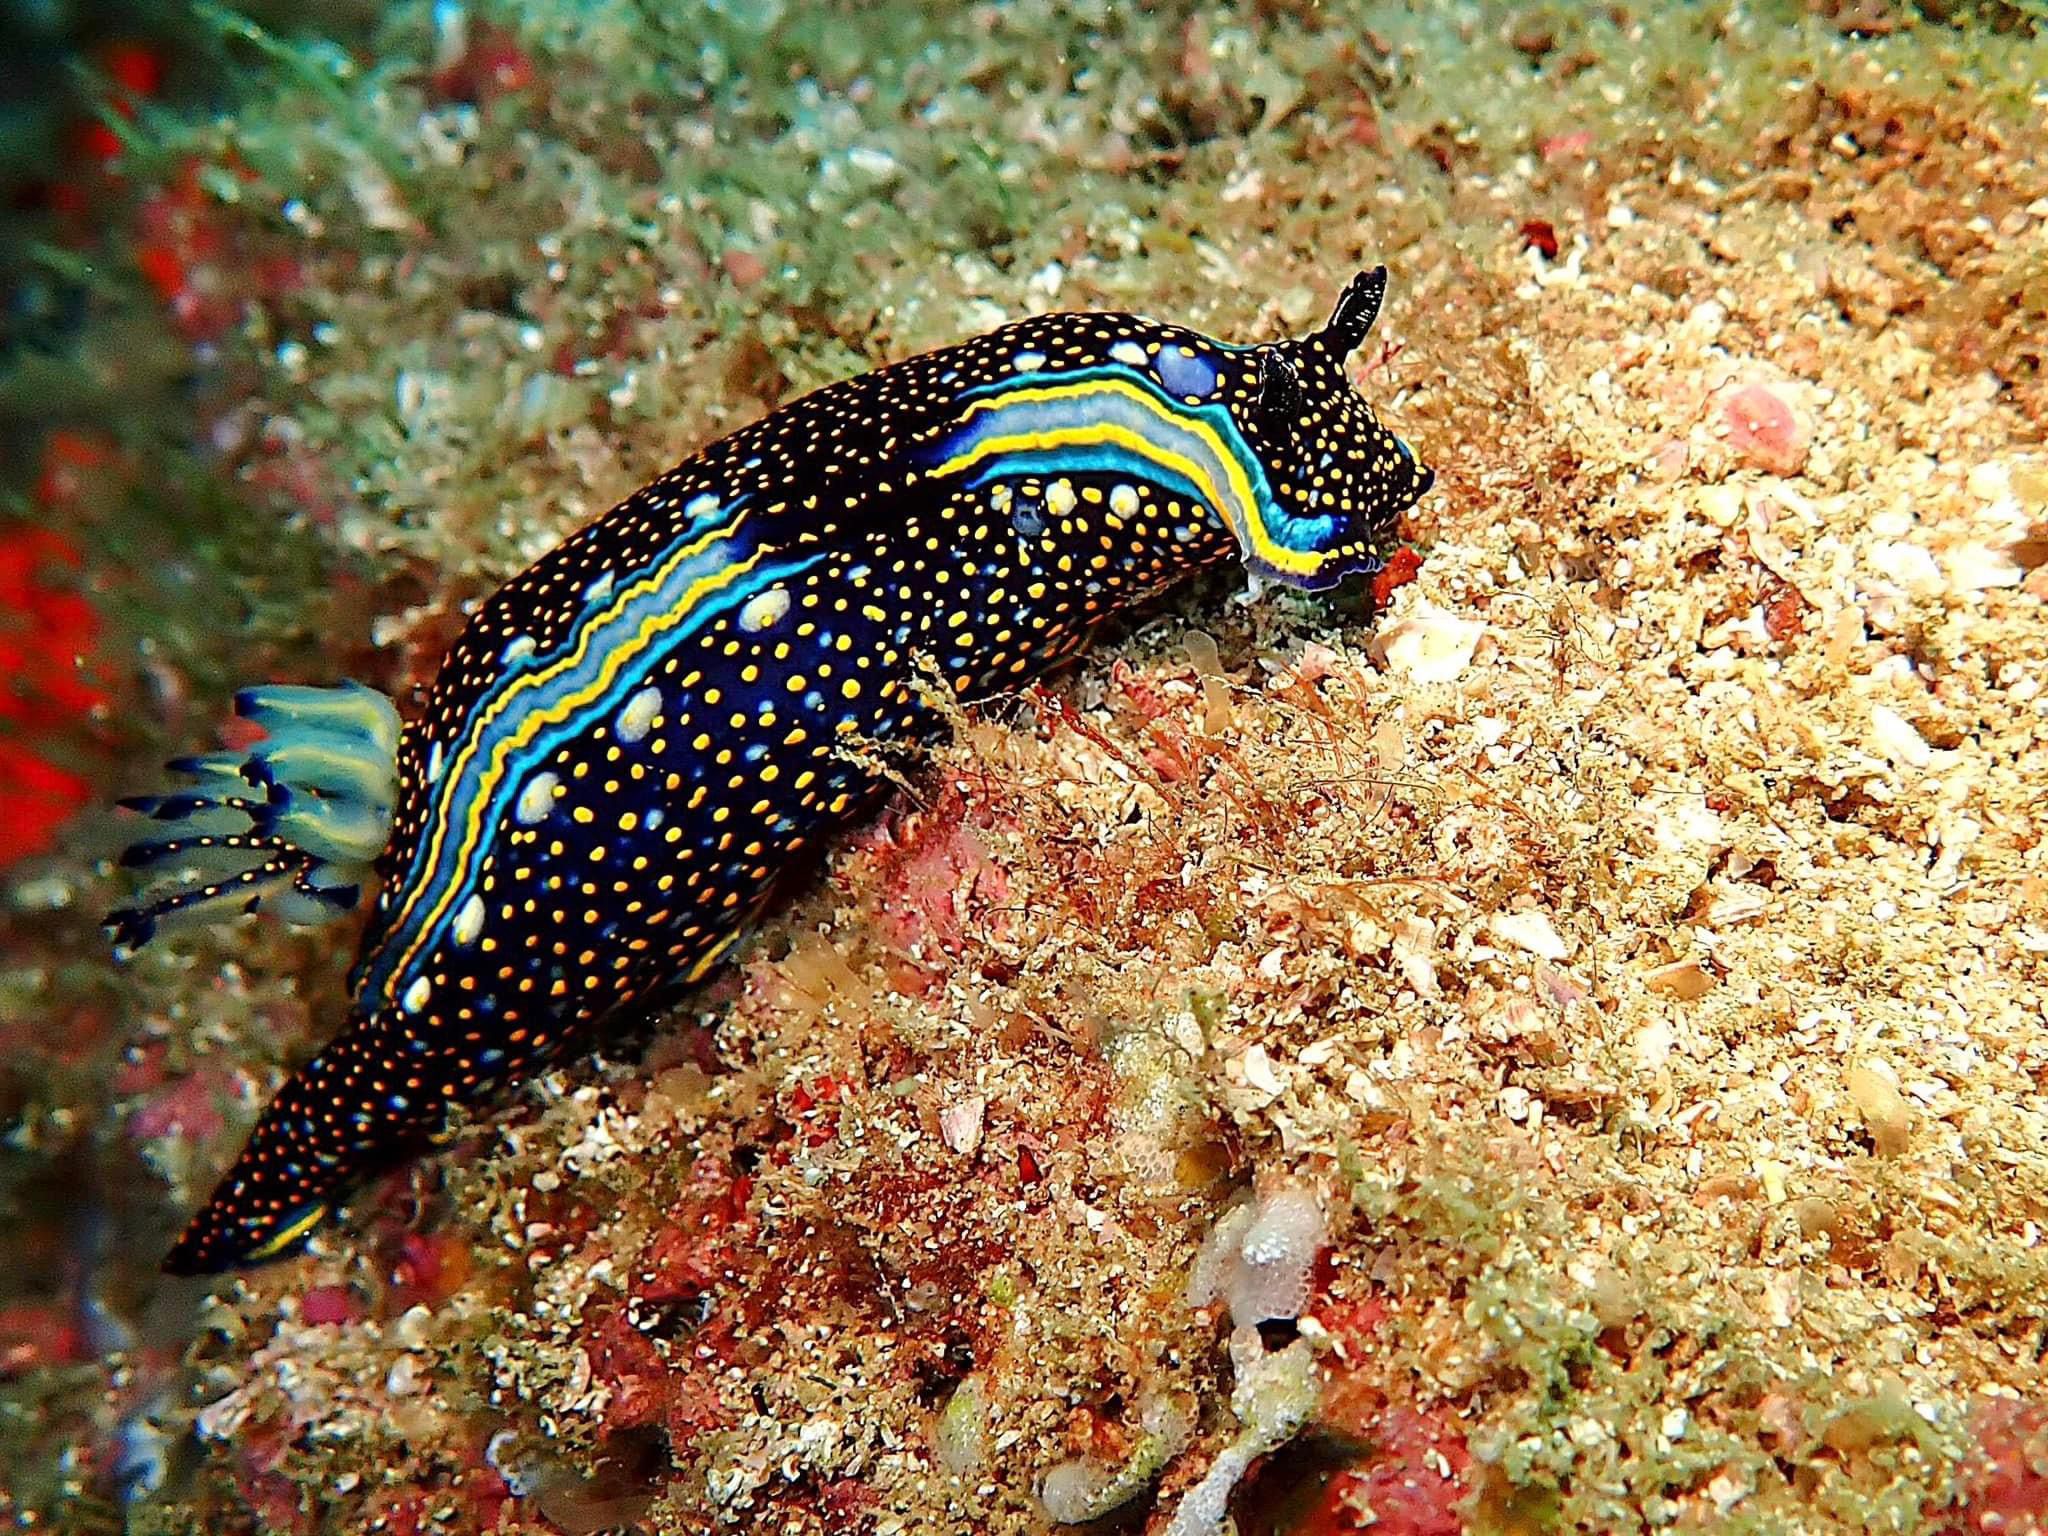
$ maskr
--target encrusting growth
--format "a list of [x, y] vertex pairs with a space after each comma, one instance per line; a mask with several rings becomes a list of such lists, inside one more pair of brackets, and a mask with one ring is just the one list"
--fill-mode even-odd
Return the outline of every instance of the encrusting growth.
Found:
[[969, 702], [1029, 681], [1074, 655], [1103, 621], [1236, 552], [1254, 575], [1313, 590], [1377, 568], [1392, 524], [1433, 479], [1352, 388], [1344, 364], [1376, 319], [1387, 282], [1384, 267], [1354, 278], [1324, 328], [1302, 339], [1242, 347], [1124, 313], [1042, 316], [821, 389], [698, 453], [566, 540], [482, 605], [448, 655], [421, 715], [399, 734], [389, 705], [360, 688], [255, 690], [244, 710], [271, 732], [251, 753], [185, 760], [193, 789], [140, 803], [170, 833], [136, 854], [172, 883], [111, 921], [125, 944], [143, 943], [162, 917], [273, 906], [296, 921], [352, 905], [374, 848], [380, 890], [354, 974], [350, 1023], [268, 1106], [247, 1146], [165, 1262], [175, 1272], [206, 1272], [281, 1255], [317, 1226], [350, 1184], [431, 1141], [449, 1108], [528, 1077], [608, 1020], [707, 974], [800, 862], [876, 804], [887, 782], [848, 742], [915, 745], [943, 732], [931, 685]]

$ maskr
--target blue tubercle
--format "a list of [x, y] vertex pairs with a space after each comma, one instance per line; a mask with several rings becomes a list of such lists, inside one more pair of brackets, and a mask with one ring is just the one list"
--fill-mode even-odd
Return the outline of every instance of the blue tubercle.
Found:
[[1178, 397], [1192, 397], [1206, 401], [1215, 391], [1218, 379], [1218, 367], [1208, 357], [1181, 344], [1171, 344], [1160, 349], [1153, 363], [1160, 381], [1170, 393]]

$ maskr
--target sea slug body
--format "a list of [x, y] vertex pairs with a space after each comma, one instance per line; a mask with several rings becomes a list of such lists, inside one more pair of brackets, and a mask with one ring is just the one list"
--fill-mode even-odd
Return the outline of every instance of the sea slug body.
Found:
[[1313, 590], [1377, 568], [1392, 524], [1433, 478], [1350, 385], [1344, 364], [1376, 319], [1387, 281], [1383, 267], [1354, 278], [1325, 327], [1301, 339], [1239, 346], [1124, 313], [1045, 315], [827, 387], [702, 450], [563, 542], [484, 603], [450, 651], [416, 719], [359, 685], [249, 689], [237, 706], [268, 733], [253, 749], [174, 763], [192, 783], [132, 803], [156, 823], [126, 859], [156, 877], [138, 905], [109, 919], [124, 947], [143, 944], [161, 921], [268, 909], [297, 922], [345, 911], [376, 878], [345, 1028], [277, 1094], [236, 1162], [165, 1261], [173, 1272], [207, 1272], [271, 1258], [296, 1247], [355, 1182], [429, 1143], [449, 1109], [525, 1079], [609, 1022], [709, 973], [784, 882], [886, 793], [886, 782], [846, 740], [913, 746], [943, 733], [921, 673], [968, 702], [1031, 680], [1071, 657], [1103, 622], [1233, 553], [1257, 576]]

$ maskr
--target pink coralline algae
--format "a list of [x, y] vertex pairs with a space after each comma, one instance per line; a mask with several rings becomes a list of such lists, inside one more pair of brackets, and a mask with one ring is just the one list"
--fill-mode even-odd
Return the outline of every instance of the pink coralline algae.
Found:
[[1940, 1529], [1942, 1536], [2044, 1536], [2048, 1531], [2048, 1407], [1999, 1398], [1984, 1405], [1975, 1418], [1976, 1446], [1957, 1479], [1958, 1503]]
[[70, 1364], [90, 1357], [83, 1336], [60, 1302], [31, 1301], [0, 1305], [0, 1381], [12, 1380], [35, 1370]]
[[[0, 815], [0, 869], [51, 850], [64, 823], [92, 796], [91, 784], [49, 748], [52, 742], [76, 733], [107, 701], [86, 667], [100, 632], [99, 619], [89, 601], [74, 588], [83, 557], [69, 540], [45, 527], [19, 526], [0, 532], [0, 679], [0, 777], [11, 787]], [[48, 483], [70, 462], [53, 448]], [[65, 438], [69, 451], [84, 452], [84, 440]]]
[[139, 205], [131, 249], [138, 270], [167, 307], [176, 326], [189, 342], [217, 339], [230, 328], [240, 313], [239, 299], [232, 293], [226, 275], [232, 263], [225, 232], [199, 182], [197, 165], [187, 165], [175, 181], [148, 194]]
[[[775, 1294], [775, 1287], [761, 1284], [763, 1262], [747, 1207], [753, 1181], [733, 1172], [725, 1159], [700, 1155], [665, 1227], [651, 1238], [628, 1268], [633, 1279], [626, 1307], [601, 1309], [591, 1335], [593, 1376], [613, 1389], [605, 1414], [606, 1427], [614, 1432], [659, 1424], [674, 1447], [683, 1448], [729, 1424], [732, 1412], [720, 1393], [718, 1375], [744, 1321], [745, 1297]], [[691, 1347], [666, 1354], [635, 1322], [688, 1311], [701, 1301], [707, 1316], [691, 1335]]]
[[1461, 1481], [1471, 1462], [1462, 1434], [1441, 1419], [1402, 1408], [1389, 1408], [1377, 1424], [1371, 1464], [1342, 1474], [1330, 1486], [1331, 1531], [1368, 1530], [1387, 1536], [1458, 1536], [1466, 1527], [1459, 1509], [1466, 1495]]
[[1546, 164], [1578, 159], [1590, 152], [1595, 138], [1590, 130], [1576, 129], [1543, 138], [1538, 145], [1539, 153]]
[[118, 184], [117, 167], [127, 147], [111, 120], [135, 121], [141, 108], [160, 93], [166, 62], [156, 49], [139, 41], [117, 40], [100, 47], [93, 61], [108, 87], [93, 113], [79, 116], [69, 127], [60, 168], [67, 174], [36, 189], [39, 201], [60, 219], [59, 230], [75, 238], [88, 224], [97, 195]]
[[44, 760], [20, 743], [0, 736], [0, 778], [11, 786], [4, 811], [0, 811], [0, 868], [49, 851], [55, 843], [58, 830], [90, 796], [90, 788], [84, 779]]
[[1360, 1301], [1324, 1302], [1314, 1312], [1338, 1348], [1325, 1363], [1325, 1388], [1319, 1419], [1325, 1428], [1366, 1447], [1365, 1455], [1325, 1483], [1314, 1507], [1294, 1529], [1297, 1536], [1333, 1536], [1340, 1532], [1370, 1531], [1379, 1536], [1456, 1536], [1466, 1528], [1463, 1512], [1471, 1494], [1469, 1483], [1472, 1461], [1462, 1426], [1448, 1409], [1389, 1398], [1386, 1383], [1365, 1368], [1378, 1352], [1377, 1337], [1389, 1314], [1388, 1304], [1375, 1297]]
[[391, 1288], [384, 1300], [385, 1315], [396, 1317], [416, 1305], [438, 1307], [454, 1296], [469, 1280], [473, 1267], [473, 1255], [469, 1242], [459, 1234], [407, 1232], [398, 1241], [398, 1255], [390, 1270]]
[[300, 1315], [303, 1321], [311, 1325], [345, 1324], [361, 1320], [363, 1310], [353, 1291], [345, 1285], [331, 1284], [312, 1287], [301, 1300]]
[[1722, 408], [1729, 443], [1746, 462], [1773, 475], [1788, 476], [1798, 473], [1805, 464], [1811, 435], [1801, 413], [1777, 386], [1753, 382], [1737, 389], [1724, 400]]
[[988, 825], [988, 809], [974, 801], [961, 781], [945, 783], [931, 807], [894, 817], [856, 844], [873, 862], [874, 887], [878, 891], [882, 933], [896, 949], [907, 952], [921, 943], [931, 952], [956, 952], [964, 940], [969, 913], [1002, 904], [1008, 889], [1006, 873], [992, 861], [975, 828]]
[[[219, 342], [241, 320], [250, 305], [281, 298], [299, 289], [304, 276], [294, 255], [260, 247], [235, 231], [203, 179], [204, 165], [189, 159], [166, 182], [148, 189], [137, 202], [126, 246], [136, 269], [159, 299], [180, 336], [193, 345]], [[231, 177], [247, 179], [246, 169], [230, 164], [222, 168]]]
[[486, 106], [499, 98], [521, 94], [534, 86], [538, 75], [532, 57], [524, 51], [510, 33], [485, 23], [472, 23], [458, 53], [435, 71], [430, 86], [438, 99]]
[[173, 1134], [200, 1143], [219, 1135], [224, 1125], [222, 1102], [241, 1097], [241, 1088], [223, 1071], [201, 1071], [185, 1077], [148, 1098], [129, 1118], [129, 1133], [136, 1141], [150, 1141]]

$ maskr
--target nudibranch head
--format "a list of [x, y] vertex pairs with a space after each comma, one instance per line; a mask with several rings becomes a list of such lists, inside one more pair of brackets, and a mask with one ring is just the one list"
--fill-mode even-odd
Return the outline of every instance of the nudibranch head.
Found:
[[1325, 327], [1305, 337], [1243, 349], [1236, 361], [1251, 368], [1229, 400], [1233, 420], [1262, 468], [1267, 482], [1250, 526], [1232, 527], [1252, 573], [1309, 591], [1331, 587], [1347, 577], [1380, 569], [1393, 523], [1433, 485], [1434, 477], [1404, 441], [1385, 427], [1352, 383], [1345, 363], [1363, 341], [1379, 313], [1387, 283], [1386, 269], [1379, 266], [1351, 280]]

